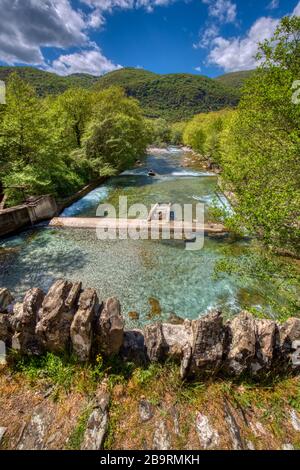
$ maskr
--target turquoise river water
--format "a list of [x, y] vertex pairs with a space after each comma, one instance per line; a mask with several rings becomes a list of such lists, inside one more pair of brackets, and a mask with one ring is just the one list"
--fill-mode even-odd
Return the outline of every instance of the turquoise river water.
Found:
[[[178, 241], [124, 240], [99, 241], [94, 230], [78, 229], [53, 229], [43, 224], [20, 234], [0, 241], [0, 285], [10, 288], [18, 300], [28, 288], [35, 286], [47, 290], [54, 280], [63, 277], [72, 280], [81, 280], [85, 286], [96, 288], [101, 299], [116, 295], [119, 299], [128, 325], [137, 327], [153, 319], [155, 314], [165, 320], [172, 313], [188, 318], [196, 318], [211, 308], [220, 307], [227, 315], [234, 314], [244, 308], [254, 307], [270, 309], [264, 300], [263, 292], [271, 286], [254, 281], [245, 286], [237, 276], [227, 274], [218, 280], [214, 275], [215, 264], [223, 255], [224, 246], [228, 246], [227, 256], [237, 259], [253, 248], [251, 242], [246, 240], [235, 242], [227, 238], [214, 239], [206, 236], [203, 250], [197, 251], [186, 251], [184, 242]], [[181, 149], [170, 148], [163, 151], [150, 153], [141, 167], [112, 178], [64, 211], [62, 216], [95, 216], [97, 207], [101, 201], [117, 204], [119, 195], [128, 196], [128, 204], [143, 203], [149, 207], [157, 202], [188, 203], [195, 204], [199, 201], [205, 203], [206, 213], [211, 204], [220, 204], [231, 210], [226, 198], [218, 191], [216, 175], [192, 166], [188, 168], [181, 167], [185, 155]], [[140, 320], [131, 320], [128, 316], [129, 312], [138, 312]], [[147, 172], [151, 167], [158, 175], [153, 178], [147, 176]]]

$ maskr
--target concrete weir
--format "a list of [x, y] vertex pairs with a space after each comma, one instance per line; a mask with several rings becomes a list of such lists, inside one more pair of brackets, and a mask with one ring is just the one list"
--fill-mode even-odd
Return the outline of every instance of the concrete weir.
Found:
[[92, 217], [87, 218], [79, 217], [55, 217], [50, 221], [50, 226], [64, 228], [78, 228], [108, 230], [118, 230], [154, 231], [159, 231], [164, 232], [169, 230], [171, 234], [180, 234], [199, 233], [204, 231], [205, 234], [222, 234], [227, 232], [227, 230], [222, 224], [208, 224], [202, 225], [196, 222], [167, 221], [139, 219], [119, 219]]

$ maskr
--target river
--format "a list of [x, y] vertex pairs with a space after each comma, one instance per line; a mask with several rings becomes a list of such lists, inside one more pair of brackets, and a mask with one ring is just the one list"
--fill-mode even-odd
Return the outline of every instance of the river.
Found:
[[[10, 288], [18, 300], [27, 289], [34, 286], [47, 290], [55, 279], [62, 277], [75, 281], [81, 280], [84, 286], [95, 287], [101, 299], [116, 295], [120, 299], [128, 327], [138, 327], [156, 318], [167, 320], [171, 312], [186, 318], [193, 319], [213, 308], [220, 308], [228, 315], [235, 314], [242, 309], [256, 307], [271, 315], [273, 311], [263, 295], [271, 286], [253, 279], [245, 286], [245, 281], [233, 274], [216, 278], [214, 271], [217, 261], [223, 257], [223, 249], [227, 248], [226, 258], [239, 259], [253, 249], [253, 242], [249, 240], [234, 241], [230, 238], [218, 238], [206, 237], [203, 250], [197, 251], [187, 251], [183, 241], [122, 240], [102, 241], [97, 239], [95, 231], [82, 229], [53, 229], [44, 224], [0, 242], [0, 285]], [[141, 166], [112, 178], [64, 211], [62, 216], [95, 216], [98, 203], [107, 202], [117, 205], [120, 194], [128, 196], [128, 204], [143, 203], [149, 207], [157, 202], [188, 203], [195, 204], [199, 201], [205, 203], [206, 220], [209, 216], [209, 207], [213, 204], [219, 204], [230, 210], [228, 202], [218, 189], [216, 175], [201, 170], [196, 164], [184, 169], [182, 163], [186, 156], [180, 148], [170, 148], [163, 151], [151, 151]], [[129, 312], [137, 312], [140, 320], [133, 320], [128, 317]], [[146, 174], [151, 167], [158, 175], [152, 179]]]

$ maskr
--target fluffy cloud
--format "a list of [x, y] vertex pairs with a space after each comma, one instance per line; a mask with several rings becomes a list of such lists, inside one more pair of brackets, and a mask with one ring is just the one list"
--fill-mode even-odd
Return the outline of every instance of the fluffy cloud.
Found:
[[82, 13], [74, 10], [71, 6], [69, 0], [0, 0], [1, 19], [0, 42], [0, 59], [5, 62], [12, 64], [17, 62], [39, 64], [44, 62], [41, 47], [52, 47], [65, 48], [76, 45], [82, 45], [88, 42], [88, 38], [85, 31], [85, 22]]
[[235, 22], [237, 14], [237, 5], [230, 0], [202, 0], [204, 4], [208, 4], [208, 12], [210, 16], [216, 18], [221, 23], [231, 23]]
[[[269, 39], [273, 34], [280, 20], [269, 17], [262, 17], [255, 22], [245, 37], [241, 38], [239, 37], [228, 39], [218, 36], [213, 39], [212, 44], [213, 45], [208, 57], [208, 62], [223, 68], [226, 72], [243, 70], [255, 68], [257, 64], [255, 57], [258, 48], [257, 44], [265, 39]], [[291, 15], [300, 16], [300, 3], [299, 1]]]
[[200, 39], [197, 43], [193, 44], [193, 49], [205, 48], [209, 47], [211, 44], [213, 39], [214, 39], [218, 36], [219, 32], [219, 28], [217, 25], [213, 24], [209, 26], [200, 34]]
[[293, 15], [298, 16], [300, 16], [300, 1], [295, 8], [293, 12]]
[[247, 34], [244, 38], [240, 38], [226, 39], [222, 37], [215, 38], [213, 42], [213, 46], [208, 59], [210, 63], [215, 64], [221, 67], [226, 71], [236, 71], [250, 69], [254, 68], [257, 64], [255, 57], [257, 50], [257, 44], [265, 39], [271, 38], [279, 22], [279, 20], [268, 17], [262, 17], [255, 22]]
[[279, 2], [280, 4], [279, 0], [271, 0], [271, 1], [267, 7], [267, 9], [272, 10], [277, 9], [279, 6]]
[[98, 48], [93, 50], [86, 50], [66, 55], [62, 55], [54, 61], [50, 70], [61, 75], [67, 75], [75, 73], [86, 73], [98, 76], [111, 71], [121, 68], [121, 65], [116, 65], [106, 58]]
[[173, 3], [178, 0], [81, 0], [81, 2], [85, 4], [94, 9], [92, 14], [94, 17], [98, 16], [99, 20], [99, 24], [103, 22], [104, 18], [103, 14], [106, 12], [111, 12], [115, 9], [126, 9], [143, 8], [150, 12], [157, 6], [165, 6], [169, 4]]
[[18, 63], [39, 65], [44, 68], [47, 66], [41, 49], [48, 47], [66, 49], [73, 47], [85, 47], [85, 51], [62, 55], [53, 63], [52, 68], [63, 74], [83, 71], [100, 74], [119, 67], [103, 56], [100, 50], [91, 43], [88, 35], [90, 30], [101, 27], [105, 21], [105, 13], [111, 13], [115, 9], [122, 9], [143, 8], [150, 12], [156, 6], [167, 5], [178, 0], [78, 0], [90, 7], [90, 11], [84, 14], [81, 10], [75, 8], [69, 0], [0, 0], [1, 19], [0, 40], [0, 60], [11, 65]]

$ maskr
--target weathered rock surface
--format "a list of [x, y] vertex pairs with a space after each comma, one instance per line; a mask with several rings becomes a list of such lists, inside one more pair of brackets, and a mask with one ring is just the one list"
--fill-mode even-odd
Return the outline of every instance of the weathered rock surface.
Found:
[[300, 340], [300, 318], [291, 318], [284, 323], [284, 324], [279, 326], [279, 348], [280, 360], [286, 362], [290, 362], [292, 358], [292, 355], [294, 351], [294, 343]]
[[4, 427], [0, 427], [0, 447], [2, 442], [2, 441], [5, 434], [7, 430], [8, 429]]
[[139, 365], [144, 365], [147, 361], [145, 345], [143, 330], [129, 330], [124, 332], [123, 343], [120, 352], [121, 357], [126, 361], [133, 362]]
[[300, 432], [300, 418], [295, 410], [290, 410], [290, 418], [292, 426], [295, 431]]
[[2, 341], [6, 344], [9, 339], [10, 335], [9, 331], [10, 327], [10, 319], [8, 314], [0, 314], [0, 341]]
[[227, 339], [228, 343], [227, 348], [227, 358], [225, 362], [225, 367], [229, 374], [234, 375], [239, 375], [251, 368], [251, 364], [255, 363], [256, 347], [256, 325], [255, 320], [252, 315], [247, 312], [243, 312], [227, 324], [227, 332], [228, 336]]
[[120, 302], [115, 298], [109, 298], [105, 303], [97, 322], [97, 346], [105, 355], [109, 356], [114, 354], [118, 354], [122, 346], [124, 337], [124, 329], [125, 323], [121, 313], [121, 309]]
[[142, 422], [146, 422], [150, 420], [154, 415], [154, 411], [152, 405], [147, 400], [143, 399], [139, 401], [139, 412], [140, 418]]
[[14, 330], [14, 334], [12, 340], [12, 348], [24, 354], [37, 354], [41, 352], [41, 348], [38, 341], [35, 331], [38, 318], [38, 314], [43, 302], [45, 295], [43, 291], [34, 287], [26, 293], [22, 304], [15, 305], [14, 310], [14, 314], [11, 319], [11, 324]]
[[218, 432], [211, 425], [209, 421], [208, 417], [200, 413], [198, 413], [196, 417], [196, 428], [200, 443], [201, 447], [205, 450], [211, 449], [215, 449], [219, 446], [220, 438]]
[[293, 445], [291, 443], [287, 443], [283, 445], [282, 448], [283, 451], [291, 451], [295, 450]]
[[110, 398], [108, 393], [104, 392], [98, 399], [95, 408], [89, 418], [83, 440], [81, 447], [81, 450], [101, 450], [104, 442], [105, 435], [107, 431], [108, 423], [108, 412], [109, 400]]
[[4, 288], [0, 288], [0, 313], [9, 313], [9, 308], [12, 304], [14, 299], [12, 295], [8, 289]]
[[67, 281], [59, 280], [54, 283], [45, 297], [39, 315], [40, 319], [36, 328], [36, 334], [47, 352], [60, 353], [70, 349], [70, 328], [76, 308], [76, 304], [81, 288], [81, 283], [77, 283], [73, 284]]
[[187, 320], [182, 325], [178, 325], [162, 324], [162, 333], [164, 340], [165, 354], [166, 352], [167, 357], [170, 357], [174, 359], [182, 359], [186, 347], [191, 346], [192, 340], [192, 335], [191, 322]]
[[18, 450], [41, 450], [45, 449], [45, 443], [47, 435], [50, 425], [52, 421], [52, 417], [47, 407], [40, 406], [36, 409], [31, 418], [29, 423], [25, 428], [17, 447]]
[[84, 362], [89, 360], [91, 352], [93, 340], [93, 323], [98, 312], [99, 308], [99, 303], [97, 294], [94, 289], [86, 289], [80, 296], [78, 309], [72, 321], [70, 332], [73, 352], [79, 360], [79, 361]]
[[256, 320], [256, 329], [255, 333], [256, 337], [256, 360], [252, 362], [251, 367], [254, 374], [261, 370], [262, 368], [266, 369], [266, 370], [270, 368], [273, 360], [275, 351], [278, 334], [278, 328], [275, 322], [271, 320], [264, 319], [262, 320]]
[[191, 359], [188, 374], [193, 374], [201, 372], [208, 372], [213, 373], [217, 372], [221, 365], [224, 351], [225, 334], [221, 312], [216, 311], [198, 320], [192, 322], [192, 330], [193, 334], [192, 351]]
[[154, 433], [153, 440], [153, 450], [170, 450], [171, 446], [170, 437], [166, 424], [164, 420], [161, 420], [157, 425]]
[[[180, 365], [180, 372], [183, 379], [197, 375], [222, 373], [237, 377], [246, 372], [253, 375], [264, 374], [274, 369], [288, 370], [292, 367], [297, 372], [300, 368], [300, 318], [290, 318], [283, 326], [271, 320], [257, 320], [249, 312], [242, 312], [224, 325], [221, 312], [216, 311], [192, 321], [186, 320], [177, 324], [163, 323], [159, 322], [147, 325], [144, 330], [134, 330], [124, 331], [124, 320], [121, 314], [120, 302], [115, 297], [105, 301], [101, 309], [95, 289], [86, 289], [83, 293], [81, 283], [73, 283], [63, 280], [59, 280], [54, 283], [45, 297], [41, 289], [31, 289], [26, 293], [23, 303], [13, 305], [13, 314], [0, 313], [0, 341], [5, 342], [6, 347], [12, 346], [23, 354], [39, 354], [46, 352], [60, 353], [73, 351], [80, 361], [88, 361], [91, 357], [91, 353], [101, 353], [107, 356], [119, 354], [124, 360], [142, 364], [149, 362], [163, 362], [169, 359], [176, 360]], [[11, 295], [7, 289], [0, 289], [1, 309], [10, 310]]]
[[144, 331], [145, 345], [147, 356], [150, 362], [155, 362], [164, 361], [167, 347], [163, 334], [162, 327], [162, 323], [156, 323], [154, 324], [147, 325]]
[[244, 444], [241, 437], [240, 429], [234, 416], [227, 401], [225, 399], [224, 402], [224, 408], [225, 420], [227, 424], [232, 443], [233, 449], [234, 450], [243, 450], [244, 448]]

